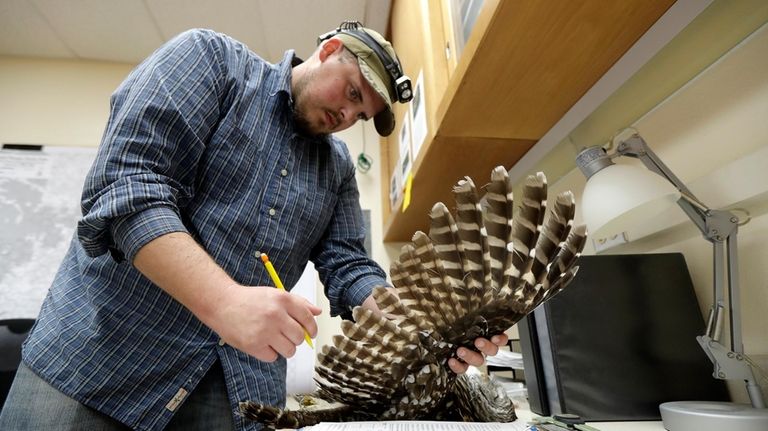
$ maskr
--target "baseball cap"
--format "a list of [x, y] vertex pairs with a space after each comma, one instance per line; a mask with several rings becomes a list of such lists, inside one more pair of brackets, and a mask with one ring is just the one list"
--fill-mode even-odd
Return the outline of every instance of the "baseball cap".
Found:
[[[357, 37], [349, 33], [339, 32], [333, 36], [343, 41], [345, 47], [357, 57], [361, 72], [370, 85], [382, 97], [386, 108], [374, 116], [374, 125], [380, 136], [389, 136], [395, 128], [395, 120], [391, 105], [398, 100], [396, 92], [392, 78], [379, 57], [370, 46]], [[381, 47], [394, 61], [398, 61], [395, 51], [390, 43], [376, 31], [358, 26], [357, 31], [363, 31], [376, 41]]]

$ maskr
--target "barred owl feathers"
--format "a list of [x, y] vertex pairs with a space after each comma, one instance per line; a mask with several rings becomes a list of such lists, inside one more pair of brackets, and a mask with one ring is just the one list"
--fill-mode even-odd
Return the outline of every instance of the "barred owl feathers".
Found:
[[[384, 316], [359, 306], [353, 311], [355, 322], [345, 321], [342, 325], [343, 336], [334, 337], [332, 346], [323, 346], [316, 368], [319, 397], [347, 405], [350, 413], [363, 413], [380, 420], [435, 418], [448, 411], [447, 404], [460, 409], [461, 399], [473, 395], [453, 393], [467, 385], [456, 385], [456, 376], [446, 364], [459, 346], [471, 347], [476, 336], [490, 337], [503, 332], [540, 304], [565, 287], [577, 271], [576, 261], [585, 243], [585, 226], [574, 226], [575, 202], [571, 192], [559, 193], [552, 203], [547, 202], [547, 178], [541, 173], [527, 177], [515, 211], [511, 182], [505, 169], [500, 166], [492, 171], [484, 200], [480, 200], [474, 182], [467, 176], [453, 187], [457, 209], [453, 215], [443, 203], [436, 203], [431, 210], [429, 234], [415, 232], [411, 243], [404, 246], [398, 259], [391, 265], [390, 274], [394, 289], [382, 287], [374, 289], [373, 296]], [[254, 413], [253, 405], [241, 402], [241, 409], [246, 417]], [[470, 417], [475, 421], [489, 418]]]

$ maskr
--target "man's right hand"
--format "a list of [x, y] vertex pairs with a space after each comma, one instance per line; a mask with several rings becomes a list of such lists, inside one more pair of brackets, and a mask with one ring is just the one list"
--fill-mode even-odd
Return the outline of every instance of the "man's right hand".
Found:
[[277, 359], [278, 354], [288, 358], [295, 354], [297, 346], [304, 342], [304, 329], [313, 337], [317, 334], [317, 326], [314, 317], [321, 313], [321, 309], [300, 296], [271, 287], [258, 286], [248, 287], [234, 284], [223, 290], [216, 310], [209, 325], [227, 344], [263, 361], [271, 362]]
[[159, 237], [144, 245], [137, 253], [133, 263], [138, 270], [188, 309], [200, 320], [219, 335], [226, 343], [258, 359], [270, 362], [276, 360], [278, 354], [289, 357], [295, 354], [296, 346], [304, 341], [304, 328], [313, 338], [316, 334], [317, 327], [314, 317], [322, 311], [301, 297], [272, 287], [239, 285], [224, 271], [190, 235], [182, 232], [174, 232]]

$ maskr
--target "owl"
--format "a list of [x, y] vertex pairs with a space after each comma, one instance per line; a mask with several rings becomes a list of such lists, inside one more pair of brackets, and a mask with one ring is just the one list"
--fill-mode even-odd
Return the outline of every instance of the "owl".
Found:
[[585, 226], [574, 226], [575, 201], [571, 192], [559, 193], [551, 203], [547, 198], [547, 183], [543, 172], [527, 177], [517, 202], [513, 201], [512, 182], [503, 166], [493, 169], [482, 200], [472, 179], [466, 176], [454, 186], [455, 210], [454, 214], [440, 201], [431, 208], [429, 235], [418, 230], [389, 269], [393, 288], [379, 287], [373, 290], [373, 297], [381, 312], [359, 307], [353, 310], [354, 321], [342, 321], [342, 334], [335, 337], [332, 346], [324, 346], [318, 356], [315, 370], [318, 389], [312, 396], [304, 398], [299, 410], [285, 410], [249, 401], [240, 402], [239, 411], [245, 418], [278, 428], [296, 428], [327, 421], [372, 420], [463, 420], [493, 422], [515, 421], [514, 407], [505, 394], [488, 379], [470, 375], [456, 375], [446, 364], [460, 346], [472, 349], [476, 337], [489, 337], [503, 332], [565, 287], [577, 273], [576, 263], [586, 241]]

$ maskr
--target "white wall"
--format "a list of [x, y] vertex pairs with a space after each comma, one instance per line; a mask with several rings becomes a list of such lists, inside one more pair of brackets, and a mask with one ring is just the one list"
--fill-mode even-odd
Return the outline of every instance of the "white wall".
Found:
[[18, 143], [75, 146], [98, 146], [108, 116], [110, 95], [132, 68], [131, 64], [80, 61], [49, 60], [9, 57], [0, 57], [0, 137], [0, 143]]
[[[768, 27], [764, 26], [705, 71], [631, 126], [636, 128], [654, 151], [687, 186], [706, 204], [715, 208], [744, 208], [751, 214], [751, 221], [739, 229], [738, 242], [744, 352], [765, 365], [768, 354], [768, 338], [764, 335], [768, 324], [768, 195], [768, 126]], [[679, 209], [674, 209], [654, 219], [630, 236], [630, 243], [610, 249], [605, 253], [643, 253], [682, 252], [688, 265], [699, 302], [705, 317], [712, 302], [712, 247]], [[552, 194], [567, 189], [575, 191], [578, 203], [585, 182], [582, 174], [575, 169], [550, 188]], [[728, 383], [735, 401], [749, 402], [742, 383]], [[595, 253], [590, 244], [585, 252]], [[735, 215], [744, 216], [738, 210]]]

